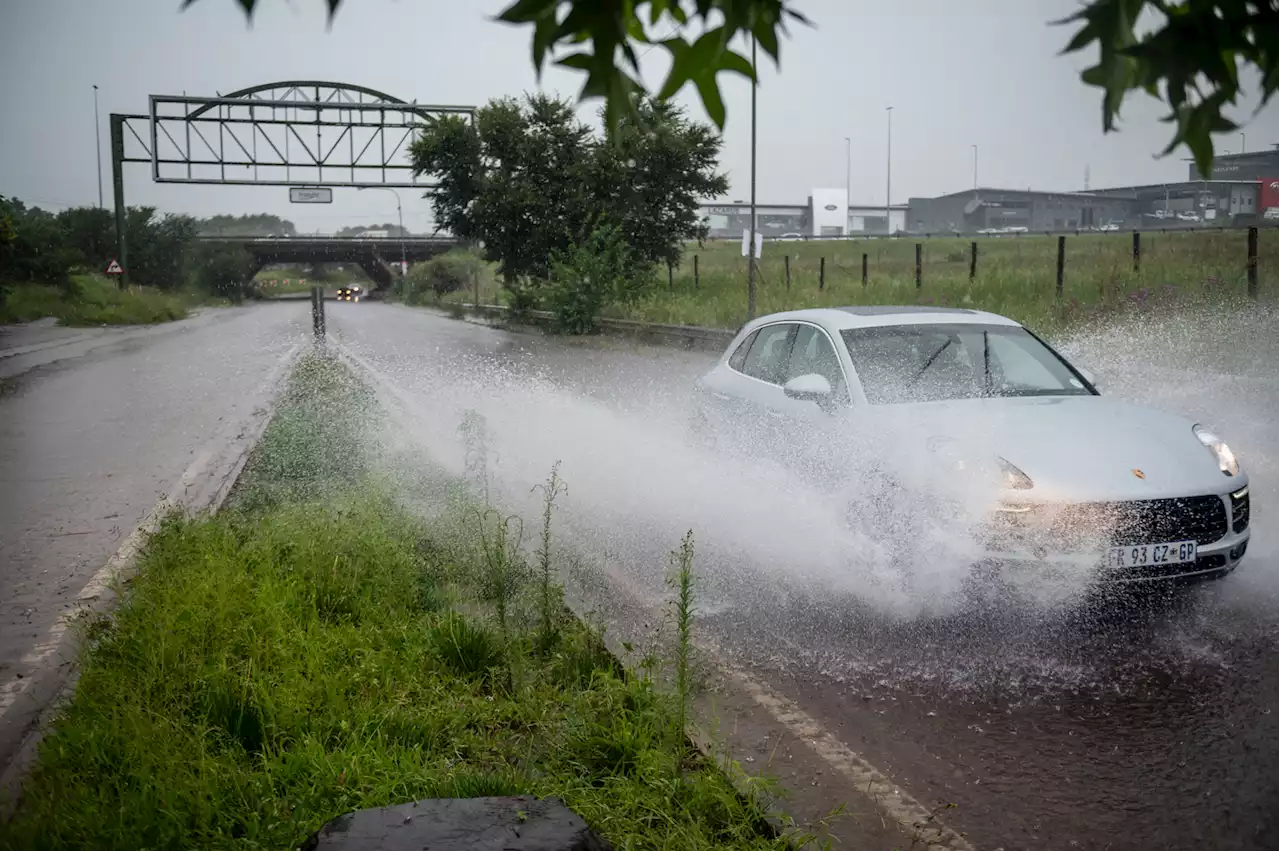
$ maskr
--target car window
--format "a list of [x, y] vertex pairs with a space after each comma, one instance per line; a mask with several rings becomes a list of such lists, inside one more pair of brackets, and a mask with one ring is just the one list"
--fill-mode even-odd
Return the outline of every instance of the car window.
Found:
[[998, 370], [998, 385], [1035, 389], [1053, 388], [1060, 386], [1060, 382], [1045, 364], [1030, 355], [1013, 340], [999, 335], [989, 338], [989, 355], [993, 368]]
[[752, 344], [760, 332], [757, 330], [749, 335], [736, 349], [729, 359], [728, 364], [731, 368], [738, 371], [742, 371], [747, 355]]
[[791, 333], [797, 328], [794, 324], [785, 323], [767, 326], [759, 331], [747, 355], [742, 371], [752, 377], [775, 384], [781, 384], [790, 348]]
[[1089, 391], [1055, 353], [1023, 328], [1011, 326], [925, 324], [886, 326], [852, 329], [841, 332], [864, 393], [871, 404], [882, 404], [1002, 396], [1091, 395]]
[[826, 333], [814, 326], [801, 324], [798, 329], [784, 377], [785, 382], [802, 375], [819, 374], [826, 378], [832, 387], [834, 398], [838, 401], [848, 401], [847, 389], [842, 368], [835, 350]]

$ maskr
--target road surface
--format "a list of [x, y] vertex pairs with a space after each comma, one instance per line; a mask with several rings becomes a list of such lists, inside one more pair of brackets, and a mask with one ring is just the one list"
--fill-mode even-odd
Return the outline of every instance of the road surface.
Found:
[[296, 304], [210, 310], [187, 320], [141, 329], [65, 329], [41, 325], [0, 329], [0, 771], [8, 765], [58, 684], [57, 671], [65, 668], [65, 647], [49, 657], [40, 656], [62, 614], [161, 497], [171, 492], [182, 476], [208, 459], [261, 404], [260, 385], [290, 348], [306, 338], [310, 320]]
[[[1105, 391], [1204, 420], [1226, 435], [1252, 474], [1255, 527], [1250, 553], [1235, 577], [1172, 600], [1126, 599], [1085, 605], [1072, 600], [995, 610], [946, 605], [946, 599], [891, 600], [860, 588], [851, 567], [861, 556], [808, 496], [778, 486], [769, 468], [710, 460], [689, 450], [682, 429], [682, 389], [711, 362], [711, 356], [606, 341], [564, 342], [502, 333], [402, 307], [374, 303], [330, 306], [329, 332], [403, 392], [413, 406], [418, 440], [456, 470], [463, 464], [456, 430], [465, 409], [482, 412], [490, 429], [493, 483], [529, 517], [537, 512], [528, 491], [559, 461], [570, 491], [562, 503], [568, 535], [624, 570], [659, 602], [666, 555], [687, 527], [696, 531], [703, 588], [701, 628], [726, 657], [796, 702], [811, 717], [983, 849], [1271, 849], [1277, 842], [1276, 318], [1245, 315], [1123, 329], [1067, 341], [1065, 346], [1102, 376]], [[957, 565], [930, 563], [941, 582]]]

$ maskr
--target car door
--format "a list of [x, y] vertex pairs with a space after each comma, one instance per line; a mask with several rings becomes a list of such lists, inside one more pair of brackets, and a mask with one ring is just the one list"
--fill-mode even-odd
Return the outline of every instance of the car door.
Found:
[[777, 425], [779, 445], [790, 463], [807, 478], [815, 482], [836, 481], [836, 464], [832, 464], [833, 454], [841, 452], [840, 431], [848, 425], [846, 415], [851, 402], [849, 384], [834, 342], [826, 330], [815, 324], [801, 323], [797, 329], [782, 378], [783, 384], [802, 375], [817, 374], [825, 377], [832, 388], [832, 405], [825, 408], [814, 402], [792, 399], [784, 395], [784, 419]]
[[782, 392], [782, 383], [797, 325], [793, 323], [780, 322], [763, 326], [746, 339], [728, 360], [726, 369], [719, 370], [715, 380], [707, 388], [716, 411], [717, 430], [740, 450], [755, 454], [772, 450], [779, 438], [778, 424], [784, 416], [788, 400]]

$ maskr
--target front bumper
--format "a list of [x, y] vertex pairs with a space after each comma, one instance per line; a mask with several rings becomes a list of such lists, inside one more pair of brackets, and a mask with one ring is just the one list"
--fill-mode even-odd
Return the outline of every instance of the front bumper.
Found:
[[[1021, 573], [1065, 573], [1101, 584], [1134, 584], [1210, 580], [1224, 577], [1234, 571], [1246, 553], [1250, 538], [1248, 489], [1247, 485], [1234, 492], [1170, 502], [1199, 501], [1199, 505], [1212, 507], [1210, 499], [1221, 499], [1221, 511], [1187, 524], [1163, 523], [1158, 515], [1152, 524], [1157, 530], [1144, 533], [1138, 525], [1104, 532], [1087, 545], [1078, 547], [1063, 546], [1063, 525], [1071, 531], [1071, 521], [1040, 524], [1030, 522], [1012, 529], [1007, 522], [989, 526], [981, 537], [984, 551], [981, 564]], [[1120, 568], [1108, 566], [1105, 555], [1109, 547], [1193, 539], [1197, 541], [1197, 558], [1193, 562]], [[1089, 529], [1074, 529], [1088, 534]], [[1141, 503], [1117, 503], [1122, 506]]]

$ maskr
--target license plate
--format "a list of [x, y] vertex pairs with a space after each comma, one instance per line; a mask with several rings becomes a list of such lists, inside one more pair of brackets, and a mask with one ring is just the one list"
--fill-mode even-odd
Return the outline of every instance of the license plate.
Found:
[[1197, 558], [1197, 543], [1193, 541], [1181, 541], [1177, 542], [1110, 547], [1108, 553], [1108, 566], [1114, 568], [1142, 567], [1195, 562]]

